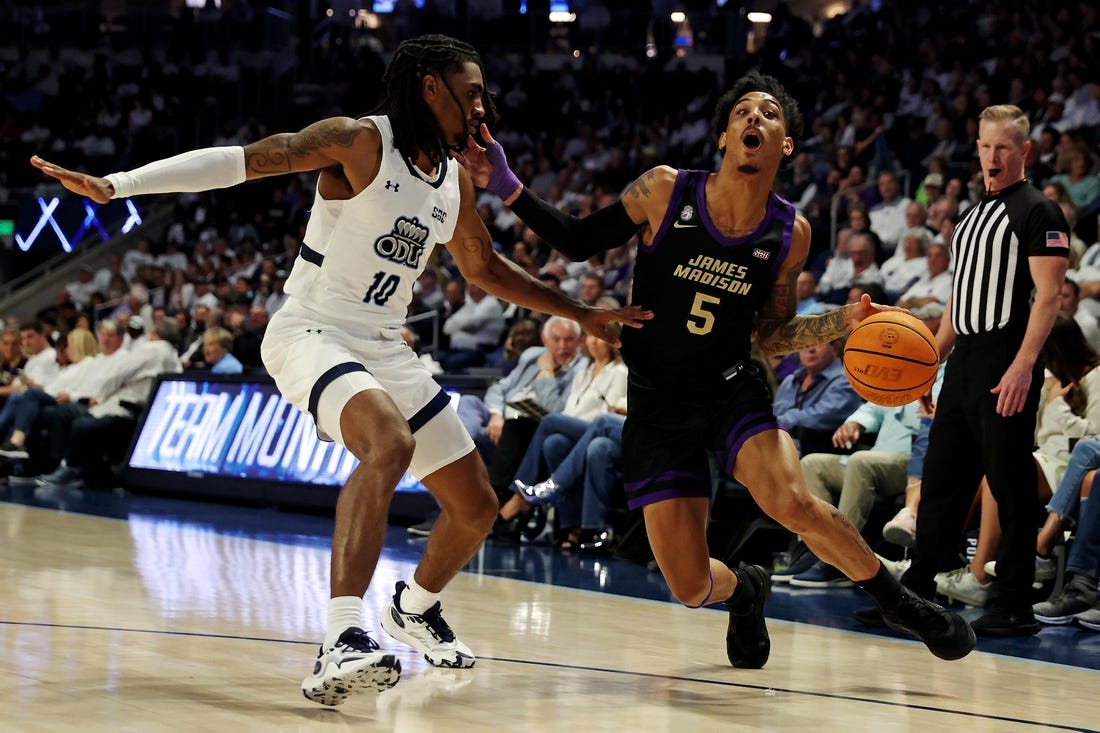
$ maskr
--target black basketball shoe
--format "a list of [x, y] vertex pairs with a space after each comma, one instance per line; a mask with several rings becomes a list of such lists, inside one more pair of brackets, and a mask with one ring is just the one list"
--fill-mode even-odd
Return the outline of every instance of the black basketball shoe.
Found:
[[914, 635], [922, 641], [935, 656], [945, 660], [955, 660], [966, 656], [975, 647], [976, 639], [974, 630], [961, 616], [917, 595], [907, 588], [902, 586], [900, 600], [891, 608], [880, 607], [883, 622], [892, 629]]
[[734, 668], [761, 669], [768, 660], [770, 653], [770, 640], [765, 621], [764, 608], [770, 591], [771, 583], [768, 572], [759, 566], [751, 565], [733, 571], [738, 577], [738, 585], [732, 597], [725, 602], [730, 615], [726, 638], [728, 659]]

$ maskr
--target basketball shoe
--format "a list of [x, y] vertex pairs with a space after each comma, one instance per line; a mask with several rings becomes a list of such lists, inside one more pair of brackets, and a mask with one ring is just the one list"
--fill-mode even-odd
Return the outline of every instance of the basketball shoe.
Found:
[[307, 699], [326, 706], [336, 706], [342, 704], [352, 694], [361, 690], [383, 691], [394, 686], [400, 678], [401, 665], [394, 655], [381, 652], [379, 645], [362, 628], [352, 627], [344, 631], [333, 646], [328, 649], [321, 648], [312, 673], [302, 681], [302, 692]]
[[381, 614], [381, 626], [390, 636], [422, 653], [427, 661], [435, 667], [468, 668], [475, 664], [476, 658], [468, 647], [457, 638], [441, 614], [441, 603], [437, 601], [431, 608], [421, 614], [406, 613], [400, 606], [400, 596], [407, 585], [401, 580], [396, 585], [394, 597]]
[[976, 633], [961, 616], [919, 596], [903, 586], [897, 603], [888, 608], [879, 606], [883, 622], [893, 630], [912, 634], [921, 640], [935, 656], [949, 661], [965, 657], [976, 645]]
[[770, 639], [765, 622], [764, 609], [771, 585], [768, 573], [761, 566], [751, 565], [733, 571], [740, 580], [734, 594], [725, 603], [729, 613], [729, 621], [726, 638], [728, 659], [734, 668], [761, 669], [768, 660], [770, 653]]

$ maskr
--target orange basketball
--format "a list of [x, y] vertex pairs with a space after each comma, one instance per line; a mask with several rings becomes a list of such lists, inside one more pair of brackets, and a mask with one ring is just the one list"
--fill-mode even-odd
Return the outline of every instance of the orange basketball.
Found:
[[916, 400], [930, 388], [935, 379], [939, 364], [939, 354], [934, 335], [920, 320], [910, 314], [898, 311], [884, 311], [864, 319], [850, 334], [845, 345], [843, 363], [847, 377], [856, 393], [869, 402], [888, 407], [900, 406]]

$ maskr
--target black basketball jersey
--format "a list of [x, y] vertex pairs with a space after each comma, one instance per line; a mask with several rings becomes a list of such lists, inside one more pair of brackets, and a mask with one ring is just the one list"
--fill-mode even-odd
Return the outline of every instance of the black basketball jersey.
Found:
[[653, 311], [655, 316], [640, 329], [624, 329], [622, 354], [636, 384], [697, 391], [721, 382], [723, 372], [748, 357], [755, 313], [767, 302], [779, 270], [789, 251], [795, 216], [794, 206], [771, 192], [765, 215], [755, 232], [740, 238], [727, 238], [713, 224], [705, 207], [707, 171], [682, 170], [678, 173], [665, 217], [650, 245], [639, 245], [633, 278], [631, 303]]
[[1069, 256], [1068, 226], [1060, 208], [1027, 181], [1022, 181], [993, 195], [987, 196], [967, 210], [960, 219], [952, 236], [951, 251], [954, 268], [951, 321], [956, 334], [971, 335], [1011, 328], [1022, 333], [1030, 316], [1030, 303], [1034, 288], [1028, 261], [1029, 256]]

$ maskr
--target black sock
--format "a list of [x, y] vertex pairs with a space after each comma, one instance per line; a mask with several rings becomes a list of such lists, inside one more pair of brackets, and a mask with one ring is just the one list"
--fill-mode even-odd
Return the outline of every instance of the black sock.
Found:
[[877, 605], [881, 607], [894, 607], [900, 599], [902, 591], [900, 583], [887, 570], [880, 561], [878, 572], [870, 579], [858, 582], [858, 586], [872, 597]]

